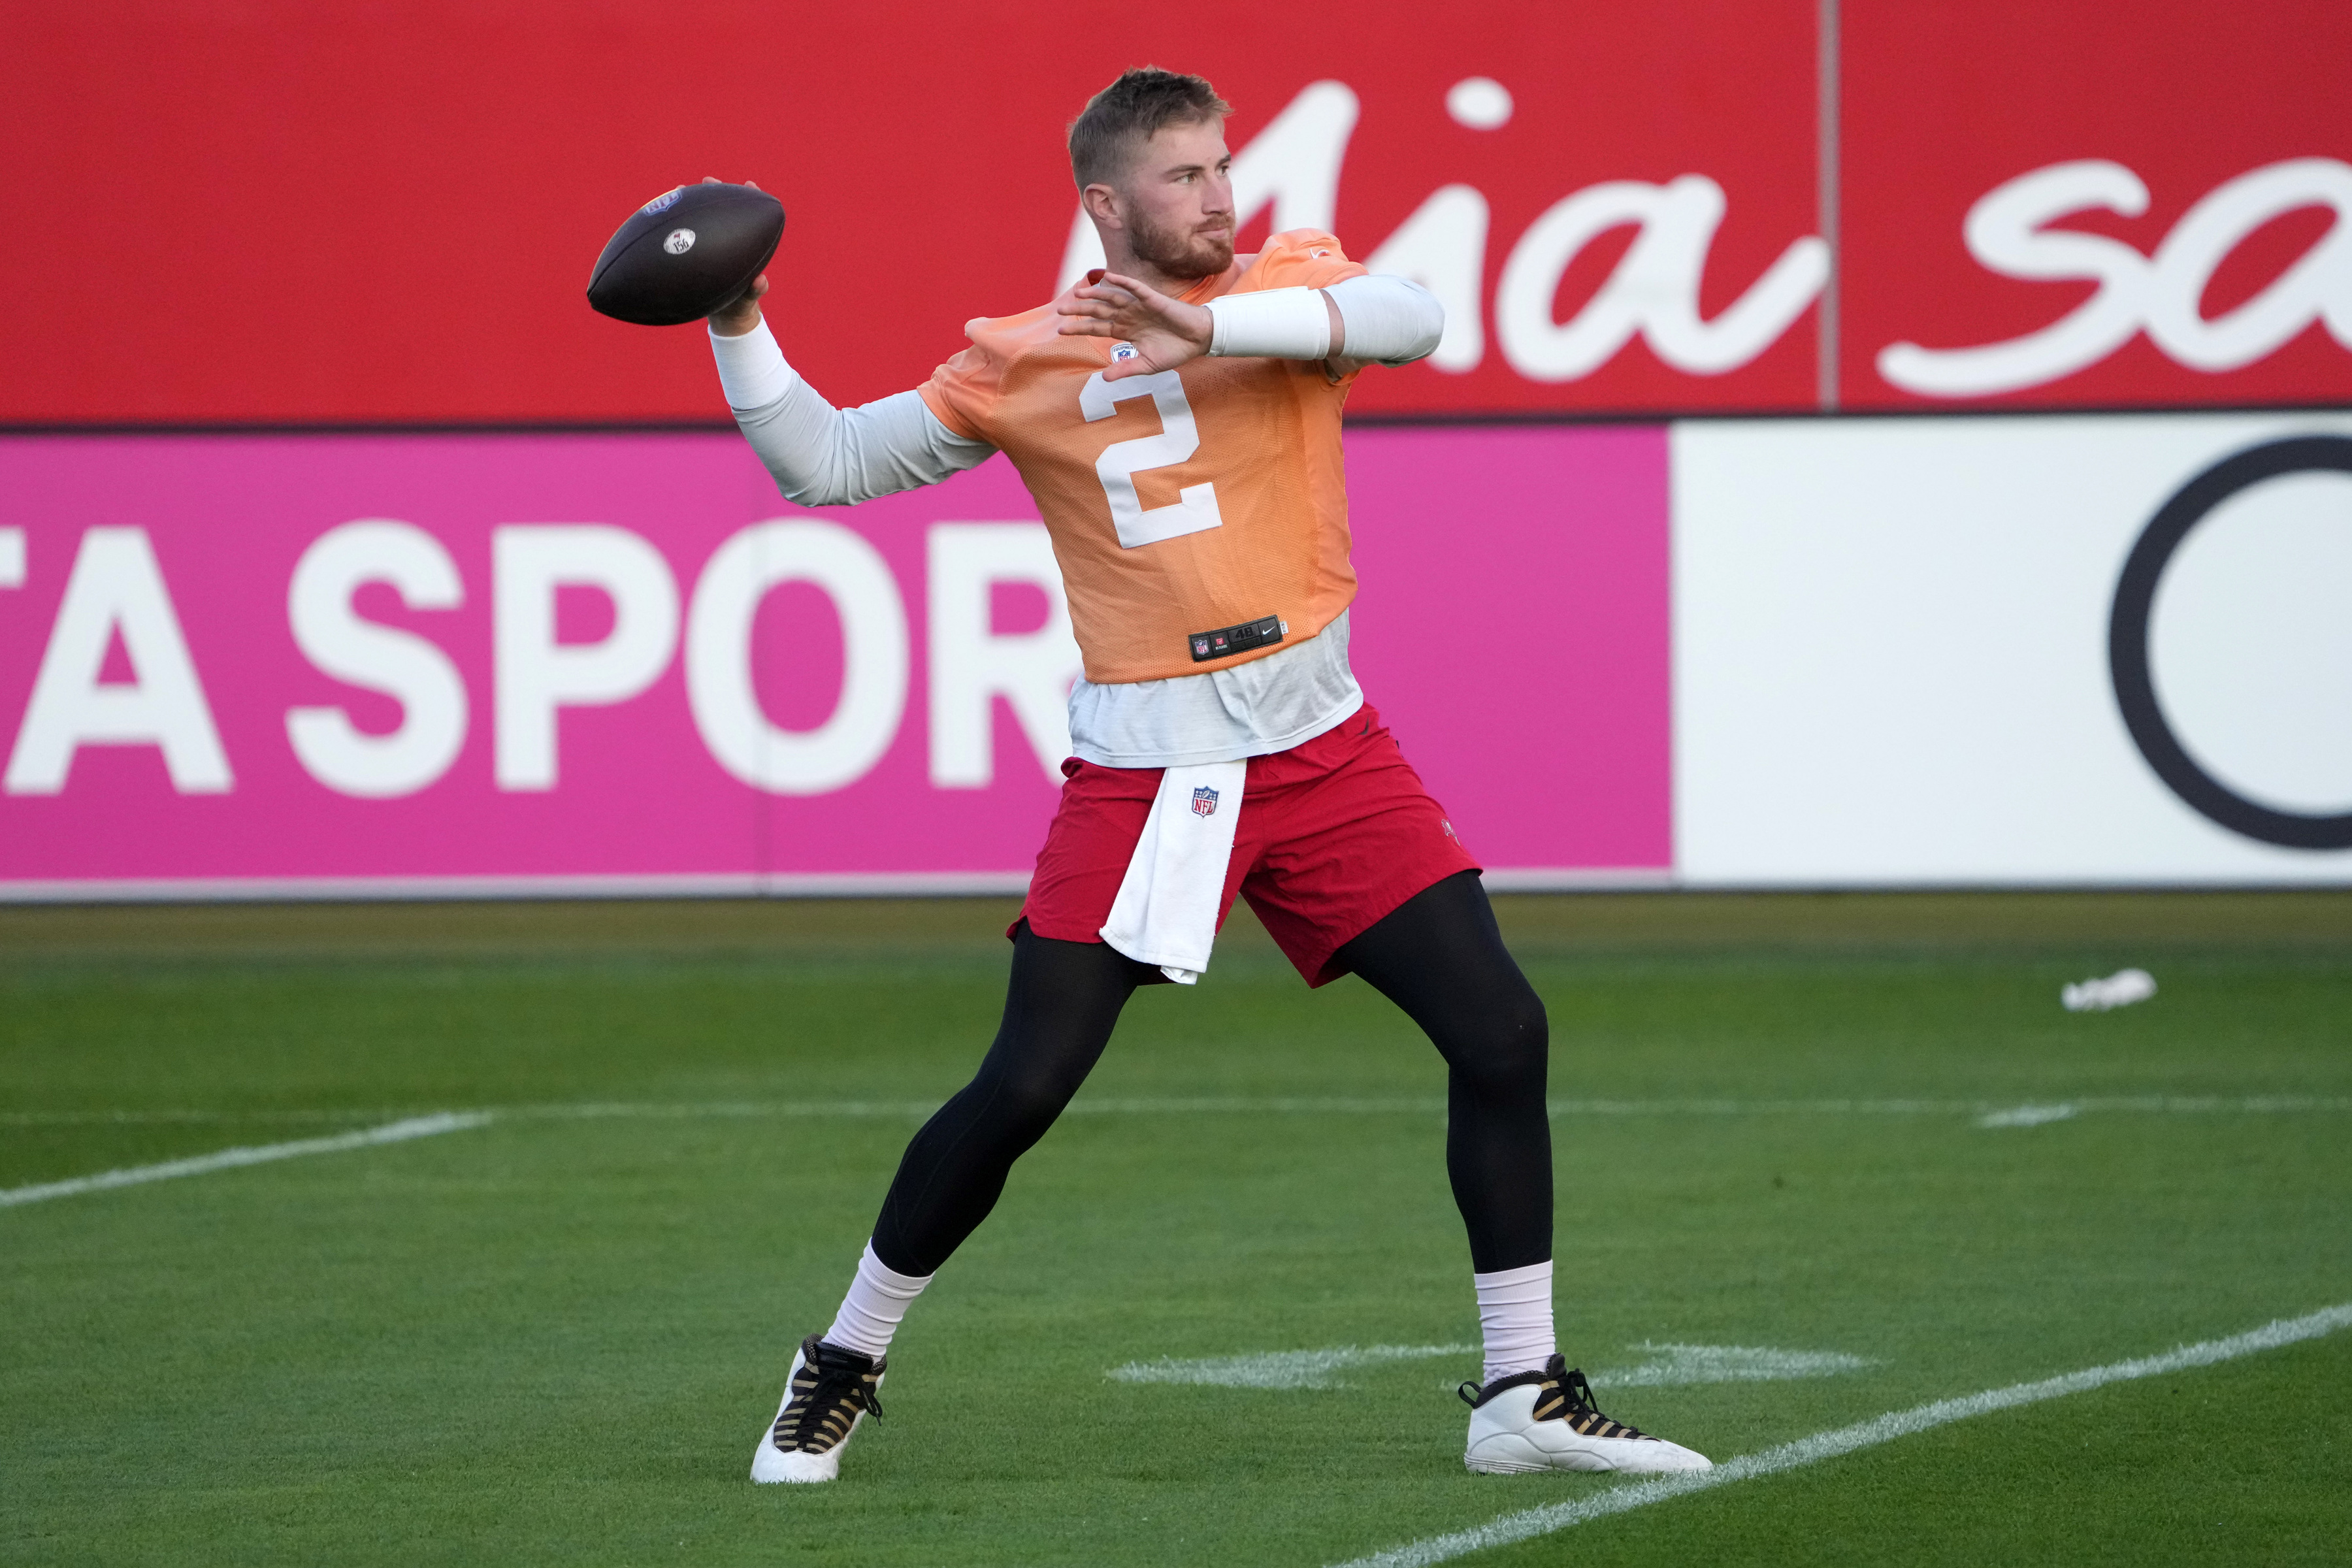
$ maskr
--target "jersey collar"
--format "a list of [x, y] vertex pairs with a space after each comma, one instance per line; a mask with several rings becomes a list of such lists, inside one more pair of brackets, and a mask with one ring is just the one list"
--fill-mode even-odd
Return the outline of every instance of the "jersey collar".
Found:
[[1190, 304], [1203, 304], [1230, 291], [1256, 257], [1243, 258], [1237, 256], [1223, 272], [1202, 279], [1176, 297], [1181, 302]]

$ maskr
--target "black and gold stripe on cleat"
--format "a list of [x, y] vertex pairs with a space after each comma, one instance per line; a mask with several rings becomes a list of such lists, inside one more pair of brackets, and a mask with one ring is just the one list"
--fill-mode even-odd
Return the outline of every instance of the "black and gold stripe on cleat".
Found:
[[1456, 1392], [1475, 1411], [1510, 1388], [1536, 1385], [1537, 1393], [1532, 1416], [1537, 1421], [1561, 1421], [1580, 1436], [1603, 1438], [1659, 1441], [1640, 1430], [1605, 1416], [1595, 1408], [1593, 1391], [1580, 1369], [1567, 1369], [1563, 1356], [1555, 1353], [1540, 1372], [1528, 1372], [1499, 1378], [1484, 1387], [1465, 1381]]

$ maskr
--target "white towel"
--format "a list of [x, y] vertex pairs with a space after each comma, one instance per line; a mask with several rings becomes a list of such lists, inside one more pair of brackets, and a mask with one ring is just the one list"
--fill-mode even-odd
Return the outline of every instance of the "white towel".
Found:
[[1176, 983], [1192, 984], [1208, 965], [1246, 779], [1245, 760], [1166, 768], [1108, 919], [1099, 932], [1109, 946], [1139, 962], [1154, 964]]

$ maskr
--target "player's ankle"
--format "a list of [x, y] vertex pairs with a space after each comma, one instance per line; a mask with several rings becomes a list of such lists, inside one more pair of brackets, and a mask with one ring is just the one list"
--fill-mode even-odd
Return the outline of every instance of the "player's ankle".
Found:
[[881, 1262], [869, 1241], [862, 1253], [856, 1273], [835, 1320], [820, 1337], [825, 1343], [877, 1359], [885, 1355], [909, 1306], [929, 1284], [932, 1277], [900, 1274]]

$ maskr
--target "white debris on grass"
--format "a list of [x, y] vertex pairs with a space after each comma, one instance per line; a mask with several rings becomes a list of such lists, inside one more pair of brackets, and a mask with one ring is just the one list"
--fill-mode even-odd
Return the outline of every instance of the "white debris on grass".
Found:
[[2109, 976], [2067, 984], [2062, 988], [2062, 1003], [2068, 1011], [2104, 1011], [2148, 1000], [2157, 994], [2157, 984], [2147, 971], [2129, 967]]

